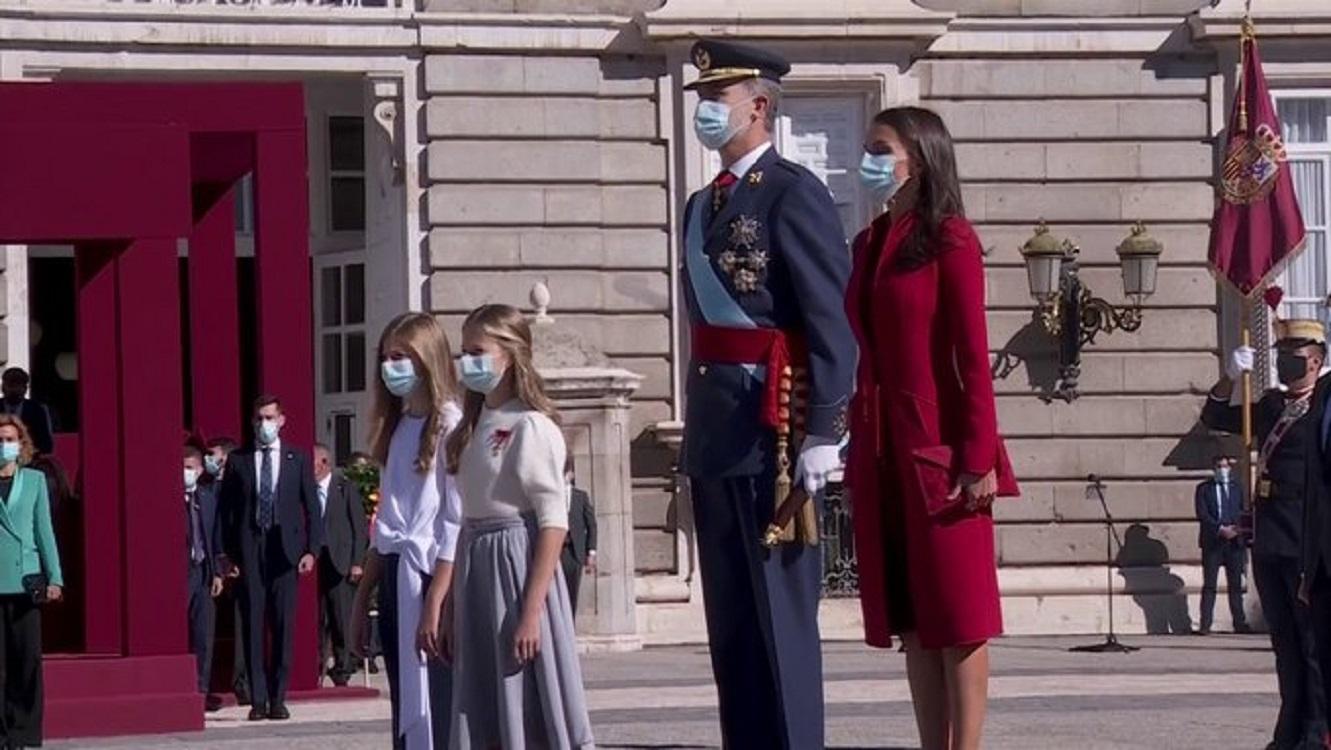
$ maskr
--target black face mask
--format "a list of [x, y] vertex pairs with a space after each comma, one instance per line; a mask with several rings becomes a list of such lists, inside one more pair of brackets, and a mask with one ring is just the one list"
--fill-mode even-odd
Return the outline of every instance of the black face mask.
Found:
[[1283, 384], [1288, 385], [1302, 378], [1307, 373], [1308, 357], [1290, 352], [1278, 352], [1277, 357], [1277, 373], [1279, 381]]

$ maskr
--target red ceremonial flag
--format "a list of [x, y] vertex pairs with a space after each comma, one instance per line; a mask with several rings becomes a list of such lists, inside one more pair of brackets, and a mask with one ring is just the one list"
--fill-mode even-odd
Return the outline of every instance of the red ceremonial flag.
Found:
[[1211, 225], [1209, 263], [1218, 277], [1227, 280], [1246, 297], [1256, 293], [1301, 247], [1306, 232], [1285, 154], [1281, 128], [1267, 87], [1254, 34], [1246, 19], [1240, 47], [1243, 61], [1238, 91], [1229, 123], [1226, 155], [1222, 170], [1218, 203]]

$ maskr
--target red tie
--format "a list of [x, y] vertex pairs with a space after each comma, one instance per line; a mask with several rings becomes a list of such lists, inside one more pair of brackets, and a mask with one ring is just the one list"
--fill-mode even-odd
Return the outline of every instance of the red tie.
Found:
[[737, 183], [739, 179], [731, 170], [725, 169], [711, 183], [713, 192], [712, 199], [713, 216], [719, 213], [725, 205], [729, 197], [731, 187]]

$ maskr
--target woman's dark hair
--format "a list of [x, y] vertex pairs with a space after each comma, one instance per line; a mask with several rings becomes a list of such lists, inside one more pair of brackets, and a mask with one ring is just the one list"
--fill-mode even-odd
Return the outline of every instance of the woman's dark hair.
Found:
[[915, 182], [916, 203], [915, 210], [919, 216], [919, 222], [912, 233], [905, 239], [897, 258], [898, 266], [903, 269], [914, 269], [929, 263], [942, 249], [938, 242], [942, 224], [947, 218], [965, 216], [952, 138], [941, 118], [933, 111], [919, 107], [905, 106], [884, 110], [874, 117], [873, 124], [889, 126], [895, 130], [907, 151], [911, 165], [911, 181]]

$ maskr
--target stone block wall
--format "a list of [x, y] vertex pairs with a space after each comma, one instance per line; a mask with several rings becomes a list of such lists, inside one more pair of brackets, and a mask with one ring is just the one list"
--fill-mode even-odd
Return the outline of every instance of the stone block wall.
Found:
[[[645, 429], [673, 416], [671, 366], [673, 356], [666, 145], [659, 124], [657, 82], [665, 62], [618, 56], [469, 54], [431, 54], [425, 59], [426, 213], [428, 217], [429, 305], [456, 337], [462, 317], [477, 305], [497, 301], [527, 307], [529, 291], [538, 280], [551, 288], [553, 317], [618, 366], [646, 377], [633, 399], [629, 420], [629, 441], [646, 444]], [[674, 536], [665, 528], [667, 513], [645, 511], [669, 500], [664, 466], [635, 455], [633, 514], [638, 521], [636, 563], [643, 570], [674, 570]]]
[[[1209, 219], [1213, 206], [1213, 149], [1208, 78], [1165, 70], [1145, 53], [1112, 58], [1028, 53], [1016, 56], [937, 56], [915, 63], [922, 103], [943, 115], [956, 139], [966, 207], [987, 249], [989, 323], [1001, 426], [1025, 496], [997, 505], [999, 564], [1009, 567], [1092, 566], [1105, 560], [1105, 539], [1098, 502], [1086, 498], [1086, 475], [1097, 474], [1109, 483], [1108, 499], [1124, 528], [1136, 524], [1124, 562], [1130, 565], [1192, 564], [1198, 560], [1192, 488], [1217, 443], [1197, 426], [1201, 396], [1217, 376], [1217, 289], [1205, 267]], [[1081, 399], [1071, 403], [1048, 399], [1059, 372], [1054, 341], [1035, 320], [1019, 248], [1040, 218], [1082, 247], [1082, 279], [1098, 294], [1119, 305], [1124, 302], [1115, 248], [1139, 218], [1166, 247], [1156, 295], [1149, 300], [1140, 332], [1102, 335], [1083, 352]], [[1036, 2], [944, 2], [927, 4], [967, 12], [1029, 12]], [[1170, 12], [1189, 10], [1181, 3], [1133, 2], [1113, 6], [1171, 5]]]

